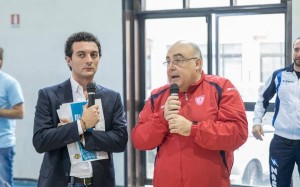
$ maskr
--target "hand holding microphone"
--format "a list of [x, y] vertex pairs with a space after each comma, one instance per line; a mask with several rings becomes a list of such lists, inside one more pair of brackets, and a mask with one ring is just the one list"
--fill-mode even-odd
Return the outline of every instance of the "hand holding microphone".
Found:
[[90, 82], [90, 83], [87, 84], [88, 102], [87, 105], [84, 106], [82, 115], [81, 120], [82, 125], [84, 125], [85, 129], [93, 128], [99, 121], [100, 120], [99, 111], [99, 106], [97, 105], [95, 105], [95, 84]]
[[164, 111], [164, 116], [168, 123], [170, 131], [170, 133], [175, 133], [184, 136], [189, 136], [191, 131], [192, 122], [188, 120], [183, 116], [182, 115], [178, 115], [181, 107], [181, 103], [179, 100], [178, 94], [179, 92], [179, 88], [177, 84], [172, 84], [170, 87], [170, 95], [167, 100], [165, 104]]

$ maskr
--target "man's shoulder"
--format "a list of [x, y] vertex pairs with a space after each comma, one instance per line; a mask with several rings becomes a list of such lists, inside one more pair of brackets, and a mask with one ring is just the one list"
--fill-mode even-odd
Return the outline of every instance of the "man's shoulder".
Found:
[[19, 85], [19, 81], [11, 75], [2, 71], [0, 73], [0, 82], [2, 83], [0, 83], [2, 86], [6, 85], [7, 87]]
[[116, 91], [110, 88], [97, 84], [96, 85], [96, 92], [100, 92], [102, 94], [114, 96], [119, 95], [119, 92]]
[[213, 82], [217, 84], [220, 83], [222, 83], [228, 80], [227, 78], [215, 75], [205, 75], [205, 79], [203, 80], [206, 80], [208, 82]]
[[101, 90], [107, 92], [116, 92], [116, 91], [112, 89], [105, 86], [99, 85], [101, 84], [96, 84], [96, 89]]
[[164, 85], [160, 87], [156, 88], [151, 91], [151, 95], [161, 94], [169, 90], [170, 88], [170, 84], [165, 84], [167, 85]]
[[279, 74], [283, 72], [292, 73], [294, 70], [292, 66], [288, 66], [288, 67], [281, 68], [276, 70], [273, 72], [273, 76], [277, 76]]
[[5, 72], [1, 71], [0, 70], [0, 75], [1, 79], [2, 81], [2, 79], [6, 81], [17, 82], [18, 82], [16, 78], [9, 74]]
[[44, 90], [56, 90], [60, 88], [63, 88], [67, 86], [70, 88], [71, 88], [71, 84], [69, 79], [65, 81], [64, 82], [49, 86], [47, 86], [41, 89]]

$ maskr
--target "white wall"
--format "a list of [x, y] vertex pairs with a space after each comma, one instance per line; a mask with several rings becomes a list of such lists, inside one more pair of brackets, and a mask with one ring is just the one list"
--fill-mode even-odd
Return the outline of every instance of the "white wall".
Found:
[[[15, 163], [15, 178], [28, 178], [37, 179], [40, 166], [43, 155], [37, 154], [32, 145], [33, 121], [38, 90], [43, 87], [59, 83], [69, 78], [70, 72], [64, 60], [64, 44], [68, 36], [75, 32], [82, 31], [86, 31], [94, 33], [99, 39], [102, 45], [103, 54], [98, 72], [95, 78], [96, 82], [119, 92], [123, 95], [122, 45], [122, 1], [118, 0], [88, 0], [84, 1], [76, 0], [29, 0], [23, 1], [19, 0], [0, 0], [0, 46], [4, 48], [4, 62], [2, 70], [10, 74], [19, 80], [24, 92], [26, 113], [24, 120], [18, 120], [16, 132], [17, 139]], [[116, 177], [118, 186], [124, 184], [124, 158], [123, 153], [114, 155], [116, 170]], [[11, 25], [11, 14], [20, 14], [20, 25], [16, 27]]]

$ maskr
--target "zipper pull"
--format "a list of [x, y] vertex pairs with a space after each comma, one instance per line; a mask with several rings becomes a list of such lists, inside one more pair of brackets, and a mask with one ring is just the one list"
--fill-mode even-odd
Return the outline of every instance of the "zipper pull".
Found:
[[185, 92], [185, 96], [186, 102], [188, 99], [187, 92], [186, 94]]

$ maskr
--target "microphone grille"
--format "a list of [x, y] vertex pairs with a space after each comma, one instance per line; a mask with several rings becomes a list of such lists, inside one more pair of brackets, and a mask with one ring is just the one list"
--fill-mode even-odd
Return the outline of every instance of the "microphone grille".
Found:
[[172, 85], [171, 83], [170, 89], [170, 93], [173, 94], [178, 94], [179, 92], [179, 86], [177, 84], [173, 83]]
[[87, 92], [95, 92], [95, 84], [91, 82], [90, 81], [87, 85]]

